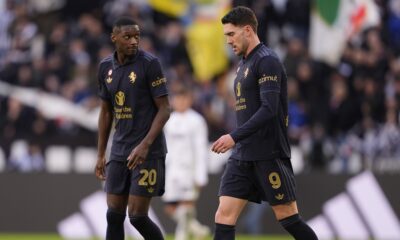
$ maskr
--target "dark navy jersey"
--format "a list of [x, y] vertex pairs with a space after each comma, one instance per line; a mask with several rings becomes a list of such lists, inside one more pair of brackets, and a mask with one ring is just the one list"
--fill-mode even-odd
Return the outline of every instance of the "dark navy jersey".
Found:
[[238, 67], [234, 84], [234, 88], [236, 99], [236, 105], [237, 129], [230, 134], [234, 140], [236, 144], [231, 158], [238, 160], [250, 161], [265, 160], [272, 160], [276, 158], [286, 159], [290, 158], [290, 148], [287, 135], [288, 117], [287, 84], [287, 77], [283, 66], [274, 52], [263, 44], [261, 42], [246, 58], [241, 60]]
[[[98, 77], [99, 87], [99, 95], [104, 101], [108, 101], [112, 104], [115, 127], [110, 159], [115, 160], [126, 160], [132, 150], [142, 141], [149, 131], [155, 116], [158, 110], [153, 99], [159, 97], [167, 95], [166, 80], [164, 76], [158, 59], [154, 56], [146, 52], [139, 50], [128, 62], [123, 65], [119, 64], [116, 58], [116, 53], [102, 60], [99, 67]], [[166, 146], [164, 134], [160, 133], [153, 143], [149, 150], [149, 157], [164, 157], [166, 154]]]

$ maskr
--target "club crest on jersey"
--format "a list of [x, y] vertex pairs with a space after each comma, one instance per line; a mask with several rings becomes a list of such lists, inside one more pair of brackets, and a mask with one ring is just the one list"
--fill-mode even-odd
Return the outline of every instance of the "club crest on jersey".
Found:
[[132, 71], [129, 75], [130, 82], [133, 84], [134, 82], [135, 84], [136, 77], [137, 77], [135, 73]]
[[248, 74], [249, 70], [249, 68], [246, 68], [245, 72], [244, 73], [244, 78], [246, 78]]
[[112, 81], [112, 76], [111, 78], [112, 74], [112, 70], [111, 68], [108, 72], [108, 78], [107, 76], [106, 81], [107, 83], [111, 83]]

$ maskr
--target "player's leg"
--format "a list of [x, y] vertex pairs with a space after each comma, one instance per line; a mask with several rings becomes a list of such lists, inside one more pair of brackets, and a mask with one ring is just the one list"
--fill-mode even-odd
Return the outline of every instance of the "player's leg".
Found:
[[180, 239], [188, 239], [189, 234], [185, 223], [187, 223], [181, 218], [185, 218], [185, 214], [183, 213], [182, 209], [179, 209], [180, 202], [174, 201], [167, 201], [164, 208], [165, 213], [173, 220], [176, 222], [175, 235], [175, 240]]
[[128, 203], [128, 212], [131, 224], [135, 227], [144, 238], [146, 240], [160, 240], [164, 239], [160, 229], [148, 216], [148, 211], [152, 197], [161, 195], [164, 193], [165, 173], [165, 158], [155, 158], [153, 159], [148, 159], [138, 166], [132, 171], [131, 184], [129, 192], [130, 193]]
[[215, 215], [215, 231], [214, 240], [233, 240], [235, 237], [235, 226], [238, 218], [243, 209], [247, 202], [247, 200], [245, 200], [228, 196], [221, 196], [219, 199], [219, 205]]
[[108, 208], [106, 216], [107, 220], [107, 224], [106, 237], [107, 240], [124, 240], [124, 222], [126, 215], [126, 208], [128, 199], [128, 195], [121, 195], [107, 194], [107, 202]]
[[275, 159], [274, 161], [263, 161], [258, 163], [257, 172], [259, 179], [259, 183], [265, 191], [266, 197], [272, 208], [277, 219], [284, 228], [297, 240], [314, 240], [318, 239], [313, 230], [303, 221], [299, 215], [296, 201], [295, 188], [295, 180], [290, 160]]
[[124, 222], [126, 215], [126, 209], [128, 200], [129, 184], [130, 174], [124, 163], [116, 161], [111, 161], [107, 164], [106, 171], [106, 178], [105, 189], [107, 193], [107, 204], [108, 208], [106, 216], [107, 221], [106, 240], [124, 240]]
[[138, 196], [130, 195], [128, 205], [128, 212], [131, 224], [133, 225], [144, 238], [146, 240], [162, 240], [164, 239], [160, 229], [149, 217], [148, 214], [149, 207], [150, 205], [151, 197]]
[[200, 223], [197, 218], [197, 214], [194, 200], [189, 206], [189, 212], [188, 217], [189, 215], [188, 223], [188, 227], [190, 232], [193, 236], [195, 240], [200, 239], [204, 239], [209, 236], [211, 232], [209, 227], [205, 225]]
[[318, 239], [314, 231], [303, 221], [298, 212], [296, 200], [288, 203], [279, 205], [271, 206], [275, 214], [276, 218], [285, 229], [287, 231], [297, 240], [316, 240]]
[[203, 225], [196, 219], [195, 202], [193, 201], [182, 201], [178, 203], [173, 215], [173, 219], [177, 222], [177, 225], [175, 233], [175, 240], [182, 240], [189, 239], [191, 235], [196, 239], [202, 239], [209, 235], [210, 231], [208, 227]]
[[185, 240], [189, 239], [190, 235], [189, 228], [189, 220], [191, 217], [191, 212], [189, 206], [181, 202], [178, 202], [178, 205], [177, 205], [173, 215], [172, 216], [172, 217], [175, 221], [177, 223], [175, 231], [175, 240]]
[[227, 163], [221, 180], [219, 192], [219, 205], [215, 217], [215, 231], [214, 240], [233, 240], [235, 237], [235, 226], [238, 218], [244, 207], [248, 201], [247, 199], [257, 202], [261, 201], [257, 194], [256, 187], [250, 177], [255, 174], [252, 171], [253, 163], [238, 161], [230, 159]]

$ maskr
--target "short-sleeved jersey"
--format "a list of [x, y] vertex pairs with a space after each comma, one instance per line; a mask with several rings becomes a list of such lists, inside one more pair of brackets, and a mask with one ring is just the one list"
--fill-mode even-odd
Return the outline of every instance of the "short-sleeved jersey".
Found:
[[[116, 58], [116, 52], [101, 61], [98, 74], [99, 92], [99, 96], [105, 101], [109, 101], [112, 105], [115, 124], [115, 133], [114, 133], [110, 159], [123, 161], [126, 160], [133, 148], [137, 146], [144, 138], [150, 129], [154, 118], [158, 110], [153, 99], [155, 98], [167, 95], [166, 79], [163, 74], [159, 60], [154, 56], [144, 51], [139, 50], [136, 55], [127, 61], [124, 65], [120, 65]], [[166, 146], [164, 134], [160, 133], [153, 143], [149, 150], [148, 157], [164, 157], [166, 154]]]
[[236, 143], [231, 158], [238, 160], [250, 161], [265, 160], [272, 160], [276, 158], [286, 159], [290, 159], [290, 148], [287, 135], [288, 117], [287, 84], [287, 77], [283, 66], [274, 52], [263, 44], [259, 43], [251, 52], [248, 56], [240, 61], [234, 83], [234, 88], [236, 99], [236, 105], [237, 129], [230, 134]]

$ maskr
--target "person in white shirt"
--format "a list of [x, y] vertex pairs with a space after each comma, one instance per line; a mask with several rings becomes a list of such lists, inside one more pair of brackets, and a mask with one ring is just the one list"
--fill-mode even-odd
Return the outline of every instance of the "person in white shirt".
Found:
[[162, 199], [166, 202], [165, 211], [177, 224], [175, 234], [175, 240], [187, 240], [192, 236], [196, 239], [201, 239], [210, 234], [209, 228], [199, 223], [195, 215], [195, 203], [198, 198], [200, 189], [207, 184], [208, 180], [207, 167], [208, 145], [208, 131], [206, 122], [202, 115], [192, 109], [192, 97], [188, 88], [180, 87], [171, 95], [171, 103], [174, 110], [164, 128], [168, 151], [166, 158], [166, 173], [165, 192]]

